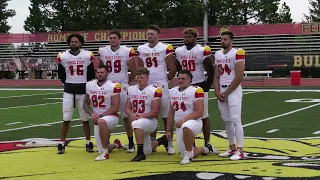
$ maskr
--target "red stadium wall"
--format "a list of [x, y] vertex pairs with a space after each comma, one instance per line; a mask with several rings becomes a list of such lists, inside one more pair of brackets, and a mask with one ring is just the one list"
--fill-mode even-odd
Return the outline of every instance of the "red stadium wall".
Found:
[[[320, 24], [316, 23], [312, 24], [272, 24], [254, 25], [232, 26], [210, 26], [208, 29], [208, 36], [213, 37], [219, 36], [220, 33], [227, 30], [232, 31], [236, 36], [275, 35], [281, 35], [283, 34], [290, 35], [311, 34], [320, 32]], [[41, 42], [65, 42], [68, 34], [75, 33], [73, 32], [62, 32], [60, 33], [46, 33], [24, 34], [0, 34], [0, 43], [4, 44], [7, 43], [18, 43]], [[86, 41], [102, 41], [107, 40], [108, 29], [104, 31], [98, 31], [76, 32], [82, 34]], [[122, 35], [124, 40], [141, 40], [146, 39], [146, 34], [145, 30], [121, 30]], [[160, 37], [162, 39], [171, 39], [184, 38], [182, 33], [184, 28], [170, 28], [168, 29], [162, 29]], [[203, 27], [196, 27], [199, 31], [201, 37], [203, 37]]]

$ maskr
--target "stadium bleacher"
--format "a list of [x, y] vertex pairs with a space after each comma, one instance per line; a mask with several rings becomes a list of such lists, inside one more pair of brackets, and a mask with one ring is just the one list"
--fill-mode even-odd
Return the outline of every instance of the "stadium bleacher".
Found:
[[[236, 36], [234, 43], [234, 47], [240, 47], [246, 50], [246, 69], [249, 70], [253, 69], [258, 70], [269, 69], [283, 67], [292, 68], [294, 55], [313, 55], [320, 52], [320, 45], [317, 41], [320, 37], [320, 35], [307, 33], [303, 34], [283, 34], [278, 31], [273, 34], [264, 34], [261, 31], [261, 35], [250, 35], [250, 31], [245, 35]], [[36, 65], [37, 59], [54, 59], [58, 53], [69, 48], [66, 42], [36, 42], [32, 48], [28, 45], [24, 46], [14, 46], [6, 44], [0, 44], [0, 62], [2, 65], [2, 72], [5, 67], [3, 64], [9, 60], [27, 58], [29, 62], [33, 58]], [[92, 51], [96, 56], [99, 47], [107, 45], [109, 41], [86, 41], [82, 48]], [[208, 45], [212, 48], [213, 53], [220, 48], [220, 39], [219, 35], [212, 34], [209, 33]], [[183, 45], [183, 37], [178, 38], [169, 38], [161, 39], [162, 42], [169, 43], [176, 47]], [[145, 42], [145, 40], [142, 39], [138, 40], [123, 40], [122, 44], [136, 48]], [[199, 37], [198, 43], [203, 44], [203, 40]], [[25, 71], [25, 69], [19, 69], [18, 67], [17, 71]], [[273, 30], [266, 29], [268, 32]], [[202, 32], [200, 28], [198, 32]], [[36, 71], [40, 69], [32, 69]], [[237, 28], [231, 28], [231, 30]], [[43, 70], [49, 70], [47, 69], [41, 69]], [[30, 64], [29, 71], [31, 66]]]

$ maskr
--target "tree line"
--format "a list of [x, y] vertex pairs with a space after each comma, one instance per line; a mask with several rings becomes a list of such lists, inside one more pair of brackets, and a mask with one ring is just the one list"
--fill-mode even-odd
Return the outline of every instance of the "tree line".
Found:
[[[103, 30], [116, 28], [119, 29], [139, 29], [144, 28], [150, 24], [156, 24], [163, 28], [203, 26], [203, 13], [206, 9], [208, 13], [208, 25], [235, 25], [285, 23], [292, 23], [290, 8], [285, 2], [281, 4], [279, 0], [231, 0], [227, 1], [215, 0], [208, 0], [208, 4], [205, 8], [202, 0], [111, 0], [107, 1], [89, 0], [30, 0], [31, 4], [29, 8], [30, 14], [25, 20], [24, 29], [32, 33], [39, 32], [81, 31], [94, 30]], [[15, 16], [16, 12], [12, 9], [7, 9], [9, 0], [2, 0], [0, 3], [0, 33], [8, 33], [11, 27], [8, 24], [7, 19]], [[320, 20], [320, 0], [309, 0], [309, 15], [306, 15], [302, 21], [313, 22]]]

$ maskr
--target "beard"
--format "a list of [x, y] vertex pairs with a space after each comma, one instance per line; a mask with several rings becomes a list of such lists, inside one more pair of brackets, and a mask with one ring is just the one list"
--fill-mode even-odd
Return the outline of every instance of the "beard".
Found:
[[223, 49], [227, 49], [229, 46], [229, 44], [221, 44], [221, 46]]
[[105, 78], [96, 79], [100, 82], [102, 82], [106, 81], [106, 78]]
[[79, 50], [81, 48], [79, 47], [71, 47], [69, 48], [73, 51]]

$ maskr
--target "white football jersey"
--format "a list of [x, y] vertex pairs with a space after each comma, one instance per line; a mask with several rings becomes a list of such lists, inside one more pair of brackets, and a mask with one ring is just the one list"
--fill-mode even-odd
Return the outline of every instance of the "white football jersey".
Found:
[[[98, 114], [101, 114], [108, 110], [111, 106], [111, 98], [116, 94], [121, 92], [121, 87], [119, 83], [110, 81], [109, 80], [107, 81], [100, 87], [97, 80], [93, 80], [86, 83], [86, 94], [88, 94], [93, 108], [93, 111]], [[115, 114], [116, 117], [119, 114]]]
[[186, 46], [184, 46], [180, 47], [175, 50], [176, 58], [179, 62], [181, 65], [183, 69], [188, 70], [192, 73], [193, 78], [192, 80], [192, 84], [199, 83], [205, 81], [204, 67], [203, 63], [204, 59], [211, 55], [211, 48], [208, 46], [195, 45], [192, 49], [188, 50]]
[[244, 50], [240, 48], [240, 49], [233, 48], [226, 54], [223, 53], [223, 49], [220, 50], [215, 53], [215, 63], [219, 69], [220, 71], [220, 79], [219, 81], [221, 85], [227, 85], [231, 84], [231, 83], [235, 77], [235, 63], [239, 62], [240, 61], [245, 61], [245, 52]]
[[168, 56], [173, 53], [173, 48], [171, 44], [165, 44], [161, 42], [159, 42], [155, 47], [151, 48], [149, 47], [149, 43], [143, 44], [145, 45], [140, 45], [137, 49], [138, 55], [142, 60], [145, 68], [146, 67], [150, 72], [149, 81], [149, 83], [153, 84], [159, 82], [167, 82], [167, 65], [165, 60], [167, 56]]
[[129, 98], [133, 108], [132, 111], [135, 113], [147, 113], [151, 111], [152, 100], [159, 99], [162, 97], [162, 89], [159, 87], [157, 87], [150, 85], [143, 89], [142, 91], [140, 90], [138, 85], [133, 85], [135, 86], [130, 86], [128, 89], [128, 98]]
[[[204, 99], [204, 92], [202, 88], [200, 87], [194, 86], [190, 86], [186, 89], [184, 91], [180, 91], [178, 86], [175, 87], [169, 90], [169, 95], [170, 103], [174, 109], [175, 113], [174, 118], [176, 122], [192, 113], [194, 110], [194, 102], [200, 99]], [[201, 117], [198, 119], [201, 120]]]
[[81, 49], [79, 54], [76, 56], [72, 55], [69, 50], [67, 50], [63, 52], [58, 53], [57, 57], [59, 64], [60, 62], [65, 69], [66, 73], [66, 83], [75, 83], [73, 84], [82, 83], [86, 83], [87, 81], [87, 68], [90, 64], [92, 60], [93, 62], [94, 57], [93, 53], [91, 51], [83, 50]]
[[107, 45], [109, 46], [99, 48], [98, 54], [100, 58], [107, 67], [108, 67], [109, 73], [108, 79], [114, 81], [121, 83], [128, 83], [128, 62], [131, 58], [135, 56], [135, 52], [134, 49], [126, 46], [120, 46], [119, 50], [113, 51], [112, 50], [110, 45]]

